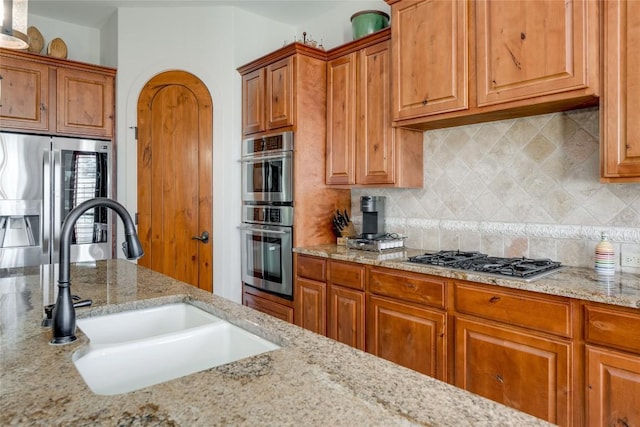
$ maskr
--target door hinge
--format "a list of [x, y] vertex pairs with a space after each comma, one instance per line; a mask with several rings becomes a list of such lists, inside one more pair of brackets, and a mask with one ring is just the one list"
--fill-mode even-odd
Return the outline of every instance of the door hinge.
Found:
[[136, 126], [130, 126], [129, 128], [134, 130], [134, 137], [137, 141], [138, 139], [138, 127]]

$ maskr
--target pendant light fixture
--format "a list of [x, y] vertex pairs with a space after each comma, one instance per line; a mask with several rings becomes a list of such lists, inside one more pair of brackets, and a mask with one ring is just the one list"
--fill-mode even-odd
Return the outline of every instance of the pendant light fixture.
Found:
[[0, 10], [0, 19], [1, 23], [0, 32], [0, 47], [12, 49], [27, 49], [29, 45], [29, 38], [27, 32], [28, 0], [2, 0], [2, 10]]

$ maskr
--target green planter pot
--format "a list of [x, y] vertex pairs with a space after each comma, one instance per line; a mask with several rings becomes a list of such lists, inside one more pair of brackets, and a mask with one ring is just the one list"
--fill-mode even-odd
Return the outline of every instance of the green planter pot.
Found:
[[356, 13], [351, 16], [353, 39], [355, 40], [364, 36], [385, 28], [389, 25], [389, 15], [381, 11], [373, 10], [365, 10]]

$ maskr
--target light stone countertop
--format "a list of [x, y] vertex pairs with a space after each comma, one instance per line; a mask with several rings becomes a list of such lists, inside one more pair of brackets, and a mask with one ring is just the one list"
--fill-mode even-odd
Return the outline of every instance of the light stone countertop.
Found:
[[402, 250], [381, 253], [351, 249], [333, 244], [308, 247], [294, 248], [294, 252], [337, 260], [347, 261], [451, 278], [512, 288], [584, 300], [640, 309], [640, 275], [636, 274], [616, 272], [614, 276], [598, 276], [593, 269], [568, 267], [530, 282], [506, 277], [498, 277], [477, 272], [459, 270], [443, 267], [425, 265], [407, 262], [408, 257], [424, 254], [425, 250], [406, 248]]
[[41, 327], [44, 305], [54, 302], [56, 288], [54, 267], [5, 270], [0, 279], [0, 426], [119, 426], [123, 425], [156, 426], [268, 425], [341, 426], [365, 425], [396, 426], [421, 425], [444, 426], [528, 426], [549, 425], [540, 420], [282, 321], [122, 260], [110, 260], [88, 265], [80, 264], [71, 266], [72, 293], [93, 300], [93, 307], [77, 308], [78, 318], [186, 300], [282, 346], [280, 349], [122, 395], [102, 396], [91, 392], [73, 365], [72, 353], [88, 344], [88, 340], [79, 330], [77, 342], [62, 346], [50, 346], [51, 329]]

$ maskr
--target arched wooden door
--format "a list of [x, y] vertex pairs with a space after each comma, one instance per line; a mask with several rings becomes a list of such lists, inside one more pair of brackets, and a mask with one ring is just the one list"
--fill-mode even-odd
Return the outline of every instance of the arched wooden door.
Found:
[[210, 94], [205, 85], [195, 76], [183, 71], [168, 71], [153, 77], [142, 89], [138, 102], [138, 229], [145, 254], [139, 261], [141, 265], [208, 291], [213, 292], [212, 195], [212, 102]]

